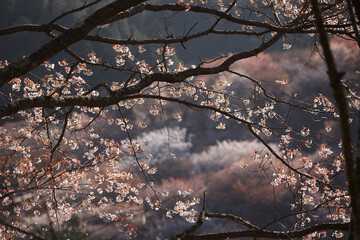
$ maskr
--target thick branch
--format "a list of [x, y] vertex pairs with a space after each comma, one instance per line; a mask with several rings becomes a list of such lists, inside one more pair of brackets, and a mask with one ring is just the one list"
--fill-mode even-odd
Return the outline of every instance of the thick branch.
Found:
[[354, 5], [356, 15], [358, 19], [359, 22], [360, 20], [360, 1], [356, 0], [351, 0], [352, 2], [353, 7]]
[[348, 120], [349, 118], [347, 107], [347, 103], [341, 82], [341, 79], [344, 74], [337, 71], [336, 65], [330, 48], [328, 39], [327, 34], [324, 27], [320, 8], [317, 0], [311, 0], [313, 7], [313, 12], [315, 16], [317, 28], [320, 36], [320, 40], [325, 58], [326, 64], [328, 69], [327, 73], [330, 80], [330, 85], [334, 92], [334, 96], [337, 108], [339, 112], [341, 129], [342, 139], [344, 149], [344, 153], [346, 174], [348, 179], [349, 191], [351, 198], [352, 207], [353, 211], [353, 216], [355, 217], [356, 229], [358, 236], [360, 236], [360, 213], [358, 204], [359, 202], [357, 192], [357, 183], [354, 168], [354, 162], [352, 154], [352, 141], [350, 132], [350, 128]]

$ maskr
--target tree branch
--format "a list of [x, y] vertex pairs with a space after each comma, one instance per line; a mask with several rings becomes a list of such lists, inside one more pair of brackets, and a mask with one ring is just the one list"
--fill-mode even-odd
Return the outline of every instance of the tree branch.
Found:
[[100, 9], [80, 23], [75, 25], [67, 31], [41, 47], [36, 51], [28, 56], [16, 62], [12, 63], [8, 66], [0, 70], [0, 87], [7, 83], [12, 79], [20, 76], [35, 68], [45, 61], [69, 46], [81, 40], [93, 29], [99, 25], [103, 24], [104, 20], [122, 11], [124, 11], [146, 0], [135, 0], [131, 1], [123, 0], [118, 0], [111, 3]]
[[0, 107], [0, 118], [14, 114], [20, 111], [38, 107], [53, 108], [58, 107], [77, 106], [100, 107], [106, 107], [114, 104], [129, 97], [130, 95], [138, 93], [143, 89], [149, 86], [155, 81], [173, 83], [181, 82], [192, 76], [207, 75], [214, 74], [228, 70], [233, 63], [239, 60], [255, 56], [271, 46], [281, 38], [282, 34], [278, 34], [268, 41], [263, 43], [257, 48], [248, 51], [235, 54], [227, 59], [221, 64], [215, 67], [208, 68], [198, 67], [194, 69], [190, 69], [177, 73], [155, 73], [147, 75], [134, 85], [125, 87], [114, 92], [113, 96], [100, 97], [82, 96], [65, 96], [56, 98], [48, 96], [43, 96], [30, 99], [28, 98], [23, 98]]
[[70, 14], [81, 11], [94, 5], [100, 2], [102, 0], [97, 0], [91, 3], [87, 4], [86, 5], [86, 1], [84, 5], [78, 8], [73, 9], [69, 11], [63, 13], [49, 22], [50, 25], [54, 23], [64, 17]]
[[192, 235], [188, 235], [182, 240], [221, 240], [229, 238], [230, 239], [237, 238], [254, 237], [276, 239], [287, 239], [300, 238], [317, 231], [331, 230], [348, 231], [350, 224], [348, 223], [325, 223], [321, 224], [318, 224], [308, 228], [302, 230], [288, 231], [272, 231], [259, 229], [253, 230], [248, 230], [228, 232], [216, 233], [200, 234]]
[[17, 232], [25, 234], [33, 238], [33, 239], [40, 240], [45, 240], [45, 239], [35, 234], [22, 229], [11, 224], [9, 224], [4, 221], [0, 219], [0, 225], [2, 225], [6, 227], [17, 231]]
[[331, 51], [328, 39], [327, 34], [323, 25], [323, 21], [321, 11], [317, 0], [310, 0], [313, 6], [312, 10], [316, 20], [316, 24], [320, 37], [320, 41], [322, 46], [326, 64], [328, 69], [327, 73], [330, 80], [330, 85], [333, 90], [334, 97], [338, 111], [339, 111], [342, 139], [344, 151], [345, 165], [346, 174], [348, 179], [349, 191], [351, 198], [351, 203], [353, 214], [356, 226], [355, 228], [358, 236], [360, 236], [360, 216], [358, 195], [357, 193], [358, 189], [354, 167], [354, 162], [352, 154], [352, 141], [350, 132], [350, 128], [348, 120], [349, 118], [347, 107], [347, 103], [341, 82], [341, 78], [343, 77], [344, 73], [338, 72], [336, 66], [334, 58]]

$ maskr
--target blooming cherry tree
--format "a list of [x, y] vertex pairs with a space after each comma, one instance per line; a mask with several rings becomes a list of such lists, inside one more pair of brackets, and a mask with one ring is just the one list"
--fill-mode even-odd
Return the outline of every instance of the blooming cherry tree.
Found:
[[[360, 8], [356, 0], [352, 1], [291, 1], [183, 0], [173, 1], [117, 0], [105, 5], [96, 0], [61, 14], [47, 23], [18, 25], [0, 29], [0, 36], [29, 32], [43, 32], [49, 37], [48, 42], [25, 57], [13, 62], [1, 58], [0, 67], [0, 90], [5, 99], [0, 106], [1, 125], [0, 130], [0, 239], [26, 238], [45, 239], [50, 235], [54, 238], [61, 224], [70, 220], [73, 215], [95, 216], [105, 224], [115, 224], [128, 239], [136, 236], [137, 228], [135, 218], [146, 207], [156, 210], [163, 209], [168, 218], [181, 217], [194, 225], [170, 239], [225, 239], [246, 237], [315, 239], [329, 237], [360, 236], [360, 210], [356, 156], [358, 152], [350, 124], [358, 115], [359, 107], [358, 85], [359, 73], [351, 72], [349, 78], [337, 71], [329, 44], [327, 34], [343, 38], [360, 46], [359, 28]], [[256, 165], [247, 163], [239, 166], [239, 171], [250, 171], [256, 168], [267, 176], [272, 187], [285, 189], [292, 195], [288, 216], [278, 218], [262, 227], [233, 214], [213, 213], [206, 206], [206, 196], [194, 196], [192, 189], [180, 188], [174, 192], [167, 192], [154, 180], [158, 170], [152, 154], [144, 151], [149, 142], [136, 132], [146, 130], [151, 122], [149, 116], [163, 122], [169, 118], [181, 124], [184, 118], [181, 111], [171, 110], [174, 105], [209, 112], [209, 117], [218, 131], [226, 130], [229, 120], [247, 128], [248, 133], [263, 146], [249, 156]], [[295, 90], [289, 95], [283, 93], [291, 83], [291, 78], [275, 79], [269, 84], [233, 67], [236, 63], [255, 57], [279, 43], [285, 51], [291, 51], [293, 36], [319, 36], [321, 49], [327, 67], [331, 86], [335, 94], [319, 93], [310, 99], [298, 99]], [[158, 18], [157, 12], [170, 12], [174, 15], [208, 17], [198, 28], [196, 20], [184, 33], [169, 34], [166, 26], [153, 38], [120, 38], [101, 34], [114, 24], [149, 13]], [[256, 39], [257, 45], [247, 50], [219, 56], [214, 60], [194, 59], [194, 65], [187, 65], [177, 57], [177, 51], [186, 51], [192, 40], [201, 40], [206, 44], [208, 35], [233, 36], [248, 36]], [[287, 119], [293, 108], [297, 117], [329, 119], [340, 124], [341, 132], [332, 134], [332, 126], [326, 126], [326, 133], [320, 134], [310, 126], [293, 126]], [[209, 220], [222, 218], [239, 223], [239, 230], [197, 234], [196, 230]], [[72, 49], [73, 44], [87, 41], [100, 45], [111, 52], [109, 57], [91, 49], [84, 55]], [[91, 9], [96, 10], [71, 27], [59, 23], [67, 16]], [[101, 70], [111, 70], [118, 74], [117, 78], [94, 80], [94, 75]], [[284, 218], [291, 219], [292, 224], [287, 230], [275, 228]], [[168, 141], [178, 141], [180, 137], [167, 132]], [[144, 117], [131, 117], [133, 112], [146, 112]], [[169, 146], [168, 154], [173, 160], [177, 157]], [[48, 226], [42, 228], [45, 218]]]

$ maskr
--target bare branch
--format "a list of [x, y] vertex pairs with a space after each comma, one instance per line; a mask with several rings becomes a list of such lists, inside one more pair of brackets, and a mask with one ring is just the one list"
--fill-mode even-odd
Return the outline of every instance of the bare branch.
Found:
[[213, 233], [203, 234], [189, 235], [181, 239], [188, 240], [217, 240], [241, 238], [250, 237], [255, 237], [275, 239], [287, 239], [300, 238], [305, 236], [316, 231], [330, 230], [334, 230], [347, 231], [350, 225], [349, 223], [324, 223], [322, 224], [318, 224], [308, 228], [302, 230], [288, 231], [273, 231], [257, 229], [253, 230], [248, 230], [229, 232]]
[[214, 213], [206, 212], [206, 216], [210, 218], [220, 218], [229, 219], [238, 223], [246, 226], [250, 229], [259, 229], [259, 227], [258, 227], [246, 220], [245, 220], [239, 216], [236, 216], [232, 214], [216, 213]]
[[73, 9], [69, 11], [63, 13], [49, 22], [49, 25], [51, 25], [62, 18], [73, 13], [81, 11], [94, 5], [100, 2], [102, 0], [97, 0], [91, 3], [87, 4], [86, 5], [86, 1], [84, 5], [78, 8]]

